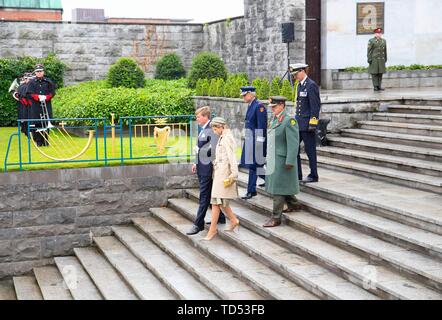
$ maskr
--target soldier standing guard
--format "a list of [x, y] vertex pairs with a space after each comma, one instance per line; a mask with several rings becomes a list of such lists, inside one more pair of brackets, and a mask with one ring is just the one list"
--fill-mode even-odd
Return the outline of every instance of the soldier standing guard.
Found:
[[241, 198], [244, 199], [250, 199], [257, 195], [256, 188], [257, 179], [258, 175], [265, 180], [264, 164], [265, 164], [267, 137], [267, 111], [264, 105], [257, 100], [256, 95], [256, 88], [252, 86], [241, 87], [241, 95], [245, 102], [249, 104], [245, 120], [245, 140], [241, 158], [241, 166], [249, 169], [249, 176], [247, 194]]
[[[299, 81], [297, 93], [296, 119], [299, 125], [299, 135], [300, 133], [298, 160], [298, 174], [299, 180], [307, 183], [318, 182], [319, 178], [317, 170], [316, 136], [316, 131], [319, 121], [319, 117], [321, 105], [319, 89], [318, 85], [311, 79], [307, 76], [306, 71], [309, 65], [303, 63], [290, 65], [290, 71], [295, 80]], [[304, 141], [305, 150], [308, 157], [310, 169], [310, 173], [306, 179], [302, 181], [302, 167], [300, 155], [300, 143]]]
[[[270, 104], [273, 114], [268, 134], [268, 147], [267, 168], [266, 191], [274, 196], [273, 201], [273, 213], [271, 219], [263, 226], [269, 228], [279, 226], [281, 222], [282, 213], [294, 211], [301, 209], [303, 207], [298, 202], [295, 195], [299, 193], [299, 185], [297, 165], [297, 160], [299, 140], [299, 130], [297, 121], [290, 117], [285, 107], [286, 98], [281, 96], [270, 97]], [[289, 209], [283, 210], [285, 202]]]
[[386, 40], [382, 38], [382, 29], [380, 28], [374, 29], [375, 37], [370, 39], [368, 43], [368, 47], [367, 54], [369, 66], [368, 72], [372, 75], [372, 79], [374, 88], [374, 91], [383, 91], [382, 85], [382, 81], [383, 75], [386, 71], [387, 53], [387, 47]]
[[[32, 101], [31, 101], [26, 98], [26, 94], [29, 82], [32, 80], [32, 73], [25, 73], [23, 76], [23, 80], [19, 86], [16, 93], [15, 98], [18, 99], [17, 105], [18, 111], [18, 120], [25, 120], [29, 119], [30, 109], [32, 105]], [[28, 133], [28, 123], [25, 121], [21, 121], [21, 130], [27, 137]]]
[[[55, 94], [55, 84], [49, 79], [44, 76], [44, 65], [38, 64], [35, 68], [34, 72], [36, 76], [28, 85], [26, 97], [32, 101], [32, 105], [30, 113], [30, 119], [36, 120], [37, 119], [46, 119], [46, 121], [33, 121], [32, 125], [34, 125], [36, 129], [41, 129], [33, 132], [33, 137], [38, 146], [49, 146], [49, 129], [41, 130], [47, 128], [48, 123], [47, 119], [52, 119], [52, 108], [51, 101]], [[44, 109], [44, 104], [46, 104], [47, 112]]]

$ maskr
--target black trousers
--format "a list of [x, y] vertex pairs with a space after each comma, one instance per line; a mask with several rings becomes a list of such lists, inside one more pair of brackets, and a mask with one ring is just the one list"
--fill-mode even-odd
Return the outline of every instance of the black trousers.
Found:
[[[213, 180], [211, 176], [206, 176], [198, 175], [199, 184], [200, 192], [199, 202], [199, 206], [196, 219], [194, 224], [201, 229], [204, 228], [205, 220], [204, 220], [208, 209], [210, 205]], [[219, 219], [223, 220], [225, 217], [223, 213], [221, 212]]]
[[[309, 177], [316, 179], [318, 179], [317, 164], [316, 140], [316, 136], [315, 132], [305, 131], [300, 131], [300, 139], [299, 143], [301, 144], [302, 141], [304, 141], [305, 150], [308, 157], [309, 163], [310, 171]], [[301, 149], [299, 144], [298, 159], [298, 174], [299, 180], [302, 180], [303, 175], [302, 172], [302, 167], [300, 155]]]

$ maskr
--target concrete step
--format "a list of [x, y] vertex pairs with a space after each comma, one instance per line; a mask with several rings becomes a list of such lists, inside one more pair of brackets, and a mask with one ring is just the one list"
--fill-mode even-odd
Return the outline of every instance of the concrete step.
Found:
[[389, 112], [396, 113], [418, 114], [429, 115], [442, 115], [442, 106], [436, 106], [414, 105], [390, 105], [388, 108]]
[[17, 297], [14, 289], [14, 285], [12, 280], [3, 280], [1, 281], [0, 282], [0, 301], [5, 300], [17, 300]]
[[219, 298], [207, 287], [206, 287], [176, 262], [151, 241], [134, 228], [135, 227], [114, 227], [112, 228], [115, 235], [131, 252], [134, 255], [173, 293], [182, 300], [215, 300]]
[[432, 137], [419, 135], [403, 134], [391, 132], [378, 131], [358, 129], [342, 129], [340, 134], [344, 137], [348, 137], [357, 139], [368, 140], [386, 143], [399, 144], [421, 147], [426, 148], [430, 148], [434, 149], [438, 151], [442, 150], [442, 138], [438, 137]]
[[[384, 143], [376, 141], [361, 139], [348, 138], [335, 135], [328, 135], [327, 138], [330, 146], [348, 149], [358, 150], [373, 153], [387, 154], [392, 156], [405, 157], [409, 159], [416, 159], [425, 161], [442, 163], [442, 150], [436, 150], [432, 148], [427, 148], [404, 145], [392, 143]], [[322, 148], [318, 148], [319, 151]]]
[[315, 237], [296, 229], [289, 225], [285, 225], [275, 228], [264, 229], [262, 225], [268, 220], [269, 216], [260, 214], [261, 209], [255, 206], [253, 210], [241, 204], [245, 202], [240, 200], [231, 207], [238, 215], [243, 226], [250, 230], [260, 234], [291, 251], [303, 256], [316, 263], [332, 271], [353, 283], [375, 294], [384, 299], [406, 299], [417, 300], [442, 299], [442, 294], [423, 285], [413, 280], [411, 280], [381, 265], [376, 265], [368, 259], [333, 245], [324, 240]]
[[[345, 205], [365, 211], [397, 222], [442, 235], [442, 203], [440, 200], [440, 195], [375, 180], [336, 171], [323, 168], [319, 171], [320, 179], [319, 183], [301, 184], [302, 192], [312, 194]], [[303, 169], [307, 171], [307, 167]]]
[[115, 237], [109, 236], [111, 237], [97, 237], [93, 239], [98, 248], [107, 259], [112, 266], [116, 269], [124, 280], [132, 289], [141, 300], [175, 300], [176, 296], [171, 293], [133, 254], [120, 242]]
[[393, 169], [438, 177], [442, 177], [442, 162], [435, 162], [413, 159], [406, 157], [401, 157], [383, 154], [377, 154], [372, 152], [349, 149], [345, 149], [338, 147], [322, 147], [317, 149], [318, 155], [332, 158], [345, 160]]
[[[365, 212], [307, 194], [299, 194], [297, 199], [308, 207], [309, 212], [303, 211], [284, 215], [288, 222], [296, 228], [319, 238], [374, 261], [378, 261], [385, 266], [389, 267], [402, 274], [437, 290], [442, 290], [442, 236], [427, 232], [386, 219], [370, 215]], [[272, 199], [266, 195], [259, 195], [258, 197], [242, 203], [252, 209], [258, 208], [267, 215], [271, 215], [272, 207]]]
[[80, 263], [76, 257], [55, 257], [54, 260], [57, 267], [63, 277], [64, 281], [69, 289], [72, 296], [76, 300], [103, 300], [103, 298], [91, 279]]
[[[322, 267], [317, 265], [301, 256], [289, 251], [283, 247], [249, 230], [242, 228], [239, 233], [231, 232], [219, 231], [222, 238], [228, 241], [238, 248], [249, 254], [268, 265], [276, 272], [288, 278], [305, 289], [323, 299], [365, 300], [370, 299], [377, 299], [374, 295], [342, 278]], [[189, 219], [195, 219], [198, 206], [198, 202], [187, 199], [170, 199], [169, 203], [171, 207], [178, 211]], [[187, 193], [197, 200], [199, 194], [198, 190], [188, 190]], [[208, 210], [208, 219], [212, 213]]]
[[40, 289], [34, 275], [28, 276], [13, 277], [14, 286], [17, 298], [17, 300], [44, 300]]
[[415, 124], [396, 122], [374, 121], [358, 121], [358, 127], [363, 130], [370, 130], [387, 132], [414, 135], [418, 135], [428, 137], [437, 137], [442, 138], [442, 126], [432, 125]]
[[78, 248], [74, 249], [75, 254], [101, 294], [106, 300], [138, 300], [138, 298], [127, 284], [120, 277], [118, 273], [105, 258], [98, 252], [96, 248], [91, 247], [89, 248]]
[[[442, 194], [442, 178], [420, 174], [407, 172], [399, 170], [361, 163], [353, 161], [349, 161], [321, 156], [317, 156], [318, 166], [321, 168], [325, 168], [363, 176], [366, 177], [417, 189], [432, 192], [438, 194]], [[301, 157], [304, 163], [308, 163], [306, 154], [302, 154]]]
[[[262, 294], [260, 288], [254, 288], [244, 281], [244, 277], [240, 277], [229, 269], [223, 261], [217, 261], [199, 246], [189, 243], [175, 231], [170, 229], [176, 227], [177, 223], [183, 229], [192, 225], [187, 221], [182, 221], [182, 217], [178, 213], [166, 208], [157, 209], [153, 207], [152, 212], [161, 217], [166, 216], [169, 226], [164, 225], [160, 220], [153, 218], [143, 218], [133, 219], [135, 226], [146, 236], [183, 267], [197, 279], [208, 287], [219, 297], [224, 300], [259, 300], [270, 297]], [[229, 254], [228, 260], [233, 259], [232, 255], [235, 256], [236, 248], [227, 248], [221, 243], [219, 239], [213, 239], [211, 242], [217, 243], [221, 249], [225, 254]], [[248, 264], [251, 270], [255, 270], [258, 261], [254, 265]], [[201, 236], [196, 236], [197, 241], [201, 242]]]
[[63, 277], [55, 266], [46, 266], [42, 267], [34, 268], [35, 277], [40, 288], [44, 300], [71, 300], [73, 299], [67, 286], [64, 281]]
[[442, 126], [442, 114], [440, 115], [413, 114], [409, 113], [373, 113], [373, 121], [394, 122], [404, 123], [417, 124], [436, 126]]
[[[302, 193], [298, 195], [298, 199], [308, 207], [309, 211], [316, 215], [350, 227], [359, 231], [395, 244], [401, 246], [406, 249], [411, 249], [421, 253], [438, 259], [442, 261], [442, 235], [424, 230], [418, 227], [411, 226], [406, 224], [371, 213], [367, 210], [359, 209], [348, 205], [343, 202], [331, 200], [312, 194]], [[242, 186], [239, 191], [246, 193], [247, 181], [247, 175], [240, 174], [239, 186]], [[272, 201], [268, 194], [262, 189], [258, 188], [259, 193], [266, 197], [267, 201], [271, 204]]]

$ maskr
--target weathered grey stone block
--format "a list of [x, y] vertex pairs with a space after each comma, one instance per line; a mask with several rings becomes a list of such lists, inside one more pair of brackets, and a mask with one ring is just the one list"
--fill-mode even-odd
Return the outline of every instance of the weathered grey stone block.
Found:
[[64, 256], [73, 254], [73, 249], [77, 247], [84, 247], [92, 245], [92, 239], [89, 233], [86, 234], [72, 235], [60, 237], [52, 237], [46, 238], [42, 240], [42, 258], [48, 258], [56, 256]]
[[0, 230], [5, 228], [9, 228], [12, 227], [13, 223], [13, 213], [11, 212], [3, 212], [5, 213], [0, 213]]
[[14, 255], [14, 261], [35, 260], [41, 258], [41, 239], [28, 239], [12, 240], [12, 247]]

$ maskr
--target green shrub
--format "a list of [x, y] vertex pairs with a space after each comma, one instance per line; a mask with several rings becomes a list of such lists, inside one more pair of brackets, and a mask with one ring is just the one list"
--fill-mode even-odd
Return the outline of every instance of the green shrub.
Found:
[[155, 77], [156, 79], [173, 80], [181, 78], [186, 76], [185, 70], [180, 58], [177, 54], [174, 53], [163, 56], [157, 63], [156, 66], [156, 72]]
[[115, 88], [121, 87], [130, 88], [143, 88], [145, 85], [145, 78], [144, 73], [134, 60], [129, 58], [121, 58], [114, 64], [110, 68], [108, 72], [107, 79], [110, 85]]
[[219, 56], [213, 53], [206, 52], [202, 52], [193, 59], [191, 68], [188, 79], [189, 81], [189, 86], [195, 89], [198, 79], [209, 79], [220, 78], [226, 80], [227, 78], [227, 70], [223, 61]]
[[[387, 71], [392, 71], [411, 70], [425, 70], [442, 69], [442, 65], [429, 65], [427, 66], [425, 65], [414, 64], [409, 66], [401, 65], [389, 66], [387, 67]], [[368, 72], [368, 67], [349, 67], [344, 69], [341, 71], [348, 72], [355, 72], [353, 73], [359, 72], [363, 73], [364, 72]]]
[[224, 79], [218, 79], [217, 83], [216, 94], [217, 97], [223, 97], [224, 95], [224, 91], [225, 83]]
[[217, 95], [217, 87], [218, 79], [211, 79], [210, 81], [208, 93], [208, 96], [212, 96], [213, 97]]
[[254, 81], [253, 79], [252, 86], [254, 86], [256, 88], [257, 98], [260, 99], [265, 99], [262, 95], [262, 79], [258, 78], [257, 77]]
[[203, 90], [203, 85], [204, 79], [199, 79], [197, 82], [196, 86], [195, 91], [196, 96], [203, 96], [204, 91]]
[[147, 80], [146, 87], [137, 89], [120, 87], [121, 88], [113, 88], [105, 81], [95, 81], [85, 82], [78, 85], [71, 86], [61, 89], [53, 101], [54, 117], [59, 118], [106, 118], [110, 121], [110, 114], [114, 112], [117, 116], [117, 121], [121, 117], [131, 116], [135, 117], [142, 116], [156, 116], [179, 115], [193, 114], [194, 110], [194, 106], [192, 98], [193, 91], [185, 87], [187, 85], [186, 81], [175, 81], [153, 80]]
[[281, 87], [279, 83], [281, 79], [279, 77], [275, 77], [272, 82], [270, 92], [270, 96], [276, 96], [280, 95], [281, 91]]
[[270, 97], [270, 83], [268, 79], [266, 78], [262, 80], [261, 91], [261, 98], [259, 99], [266, 100]]
[[289, 80], [287, 79], [286, 78], [283, 82], [282, 87], [280, 93], [281, 95], [285, 97], [289, 100], [292, 101], [293, 99], [293, 91], [294, 91], [291, 85]]
[[32, 57], [25, 57], [0, 59], [0, 126], [17, 126], [17, 119], [16, 102], [8, 92], [10, 86], [14, 79], [21, 76], [26, 72], [32, 72], [36, 64], [40, 63], [45, 66], [45, 76], [51, 79], [55, 84], [57, 88], [62, 88], [64, 84], [63, 82], [66, 65], [58, 59], [54, 54], [50, 54], [46, 58], [40, 59]]
[[209, 92], [210, 84], [208, 79], [202, 79], [202, 96], [208, 96]]

